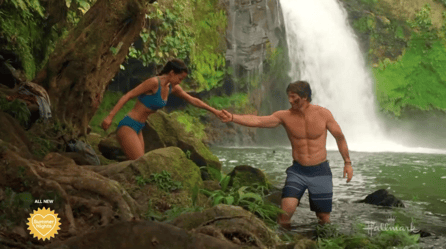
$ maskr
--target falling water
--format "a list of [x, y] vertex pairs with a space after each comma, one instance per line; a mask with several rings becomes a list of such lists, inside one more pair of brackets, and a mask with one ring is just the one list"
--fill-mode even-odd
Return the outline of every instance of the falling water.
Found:
[[[373, 89], [373, 78], [367, 68], [358, 43], [353, 32], [348, 23], [346, 11], [339, 4], [337, 0], [280, 0], [285, 22], [289, 55], [291, 65], [290, 76], [293, 81], [301, 79], [309, 81], [313, 92], [313, 99], [312, 103], [329, 109], [341, 127], [351, 150], [362, 151], [391, 151], [434, 152], [436, 151], [417, 148], [407, 148], [388, 140], [379, 127], [379, 122], [376, 112], [376, 106]], [[337, 149], [335, 141], [329, 134], [327, 142], [327, 149]]]

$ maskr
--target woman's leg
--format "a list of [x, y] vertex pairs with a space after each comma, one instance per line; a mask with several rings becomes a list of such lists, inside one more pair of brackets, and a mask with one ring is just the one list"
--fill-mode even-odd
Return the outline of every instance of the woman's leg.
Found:
[[144, 149], [141, 145], [140, 138], [136, 132], [131, 127], [124, 125], [119, 128], [117, 132], [117, 137], [118, 141], [120, 144], [122, 149], [129, 160], [134, 160], [144, 155]]
[[143, 137], [142, 132], [141, 130], [138, 135], [139, 139], [140, 140], [143, 151], [144, 154], [145, 152], [145, 146]]

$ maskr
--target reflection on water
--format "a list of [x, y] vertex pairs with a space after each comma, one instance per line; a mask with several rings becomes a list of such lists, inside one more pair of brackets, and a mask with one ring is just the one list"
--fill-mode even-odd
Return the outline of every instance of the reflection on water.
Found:
[[[333, 176], [333, 204], [332, 221], [340, 224], [345, 227], [350, 227], [356, 222], [364, 223], [368, 221], [372, 221], [385, 223], [388, 216], [392, 215], [397, 217], [397, 221], [400, 225], [407, 226], [412, 222], [419, 228], [446, 237], [446, 155], [434, 154], [382, 153], [350, 152], [350, 156], [353, 163], [354, 176], [351, 182], [347, 184], [343, 174], [343, 159], [338, 151], [329, 151], [327, 157], [329, 161]], [[291, 149], [281, 147], [267, 148], [261, 147], [259, 148], [211, 148], [212, 152], [219, 158], [223, 165], [222, 171], [227, 174], [237, 165], [249, 165], [260, 169], [265, 172], [272, 183], [282, 188], [286, 178], [285, 171], [292, 163]], [[391, 209], [360, 203], [354, 203], [374, 191], [382, 188], [386, 189], [404, 202], [407, 208], [395, 208]], [[309, 210], [308, 195], [308, 190], [303, 197], [301, 203], [292, 219], [296, 227], [304, 229], [311, 227], [316, 221], [315, 215]]]

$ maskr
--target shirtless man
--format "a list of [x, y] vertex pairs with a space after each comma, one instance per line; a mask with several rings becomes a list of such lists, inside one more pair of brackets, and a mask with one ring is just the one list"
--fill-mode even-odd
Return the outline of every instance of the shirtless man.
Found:
[[244, 126], [266, 128], [276, 127], [280, 124], [284, 126], [292, 146], [293, 165], [286, 170], [287, 178], [282, 193], [281, 207], [286, 213], [280, 215], [278, 221], [281, 226], [290, 229], [290, 220], [304, 192], [308, 187], [311, 211], [315, 211], [320, 225], [330, 222], [330, 213], [332, 209], [332, 174], [327, 160], [326, 141], [328, 129], [336, 140], [338, 148], [345, 162], [343, 177], [347, 176], [347, 184], [352, 179], [353, 171], [345, 138], [340, 127], [333, 117], [330, 111], [322, 107], [311, 104], [311, 90], [309, 84], [303, 80], [289, 84], [286, 91], [292, 108], [278, 111], [269, 116], [235, 115], [223, 110], [222, 122], [233, 122]]

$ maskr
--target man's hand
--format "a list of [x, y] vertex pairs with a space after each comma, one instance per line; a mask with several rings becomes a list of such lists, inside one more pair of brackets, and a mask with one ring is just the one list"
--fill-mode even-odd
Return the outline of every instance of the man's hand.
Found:
[[225, 117], [224, 113], [222, 112], [224, 111], [218, 110], [217, 109], [216, 113], [213, 113], [220, 119], [221, 119]]
[[347, 183], [350, 182], [353, 176], [353, 169], [351, 163], [346, 163], [344, 167], [343, 177], [344, 179], [347, 173], [347, 181], [346, 181]]
[[225, 123], [230, 122], [233, 120], [233, 114], [232, 114], [225, 110], [222, 110], [222, 115], [220, 116], [220, 120]]

